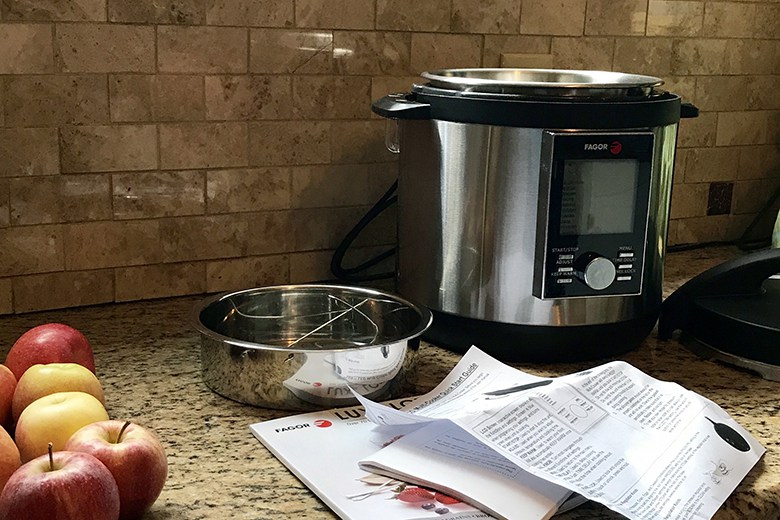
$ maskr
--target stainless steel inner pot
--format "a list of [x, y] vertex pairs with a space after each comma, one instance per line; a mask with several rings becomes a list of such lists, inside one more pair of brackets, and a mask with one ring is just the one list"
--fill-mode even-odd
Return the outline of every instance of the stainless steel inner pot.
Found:
[[476, 93], [501, 93], [519, 96], [536, 96], [548, 99], [564, 97], [584, 98], [593, 97], [606, 97], [613, 100], [618, 99], [650, 95], [654, 88], [665, 83], [660, 78], [649, 76], [609, 71], [541, 69], [482, 68], [471, 68], [467, 69], [453, 69], [424, 72], [420, 75], [429, 81], [430, 86], [439, 88]]
[[350, 405], [357, 402], [351, 393], [350, 388], [373, 399], [388, 399], [398, 396], [406, 390], [413, 372], [420, 336], [430, 325], [432, 318], [428, 310], [397, 296], [367, 288], [330, 285], [289, 285], [257, 288], [215, 296], [206, 300], [195, 309], [194, 323], [201, 336], [202, 375], [205, 384], [220, 395], [246, 404], [293, 410], [307, 410]]

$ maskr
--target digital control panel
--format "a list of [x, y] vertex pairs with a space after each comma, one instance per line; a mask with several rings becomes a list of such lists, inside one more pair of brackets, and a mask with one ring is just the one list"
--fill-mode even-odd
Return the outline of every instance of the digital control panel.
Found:
[[654, 135], [649, 132], [611, 133], [558, 132], [548, 131], [544, 134], [537, 237], [536, 268], [534, 290], [535, 296], [545, 299], [614, 295], [641, 294], [652, 168]]

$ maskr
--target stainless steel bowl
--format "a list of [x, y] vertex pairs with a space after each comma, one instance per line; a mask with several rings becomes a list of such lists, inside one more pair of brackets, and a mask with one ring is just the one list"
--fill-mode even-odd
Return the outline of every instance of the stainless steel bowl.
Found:
[[368, 288], [331, 285], [288, 285], [258, 288], [219, 295], [205, 300], [195, 309], [194, 323], [201, 336], [202, 377], [206, 385], [222, 396], [251, 405], [300, 411], [351, 405], [357, 402], [349, 388], [372, 399], [387, 399], [399, 396], [409, 387], [409, 379], [413, 374], [420, 336], [430, 325], [432, 318], [430, 311], [400, 297]]
[[657, 77], [608, 71], [543, 69], [489, 68], [469, 68], [467, 69], [448, 69], [424, 72], [420, 75], [434, 87], [477, 94], [481, 93], [492, 94], [498, 93], [545, 98], [599, 98], [614, 99], [648, 97], [654, 89], [665, 82]]

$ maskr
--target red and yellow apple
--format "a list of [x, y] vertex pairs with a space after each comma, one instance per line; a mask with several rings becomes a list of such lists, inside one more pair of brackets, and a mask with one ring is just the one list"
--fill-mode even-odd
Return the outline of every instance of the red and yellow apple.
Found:
[[49, 323], [32, 328], [19, 337], [9, 351], [6, 357], [5, 364], [13, 373], [18, 381], [27, 369], [33, 365], [38, 364], [71, 362], [81, 364], [93, 372], [95, 371], [93, 351], [86, 337], [79, 331], [65, 324]]
[[92, 395], [82, 392], [58, 392], [40, 398], [30, 404], [22, 411], [17, 422], [15, 432], [15, 440], [21, 456], [22, 462], [26, 462], [47, 452], [48, 443], [52, 443], [55, 451], [62, 450], [70, 436], [83, 426], [96, 422], [108, 420], [108, 415], [102, 403]]
[[19, 452], [14, 442], [4, 428], [0, 427], [0, 490], [2, 490], [10, 476], [21, 466], [21, 461]]
[[117, 520], [119, 515], [119, 495], [116, 482], [108, 469], [94, 457], [86, 453], [61, 451], [54, 453], [47, 453], [28, 462], [22, 466], [13, 474], [0, 494], [0, 518], [7, 520], [40, 520], [63, 519]]
[[126, 520], [140, 518], [151, 506], [159, 496], [167, 477], [167, 461], [163, 446], [155, 434], [149, 430], [128, 421], [110, 420], [90, 424], [79, 429], [66, 443], [64, 450], [89, 453], [102, 462], [109, 470], [116, 480], [120, 497], [120, 519]]
[[6, 427], [10, 427], [12, 423], [12, 405], [13, 397], [17, 383], [16, 378], [9, 368], [4, 365], [0, 365], [0, 425]]
[[18, 419], [23, 410], [34, 401], [44, 396], [59, 392], [83, 392], [91, 395], [98, 399], [101, 403], [105, 403], [104, 393], [101, 385], [95, 374], [85, 367], [76, 363], [52, 363], [48, 364], [36, 364], [27, 369], [17, 383], [12, 402], [12, 415], [14, 422]]

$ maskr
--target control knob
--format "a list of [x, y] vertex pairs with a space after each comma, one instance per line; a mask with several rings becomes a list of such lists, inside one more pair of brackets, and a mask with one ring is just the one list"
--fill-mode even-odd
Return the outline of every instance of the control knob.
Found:
[[616, 268], [614, 263], [610, 260], [596, 253], [588, 252], [579, 257], [574, 264], [575, 274], [590, 288], [596, 290], [602, 290], [610, 286], [616, 278]]

